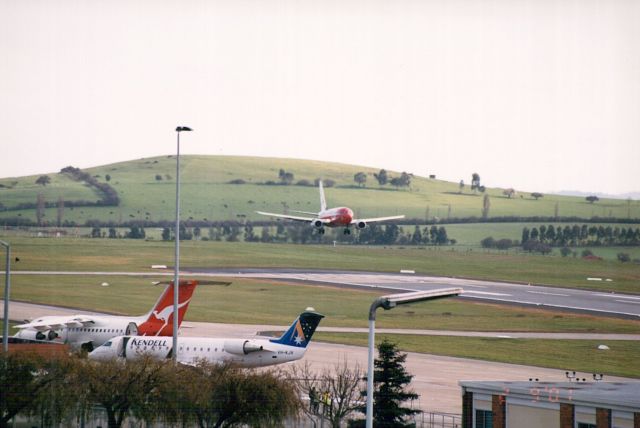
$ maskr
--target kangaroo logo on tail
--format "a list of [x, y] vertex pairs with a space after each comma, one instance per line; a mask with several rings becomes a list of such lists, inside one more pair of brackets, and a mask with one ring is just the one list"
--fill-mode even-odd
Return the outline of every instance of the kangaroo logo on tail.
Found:
[[[151, 311], [147, 315], [147, 319], [138, 328], [140, 335], [151, 335], [155, 336], [164, 335], [171, 335], [173, 332], [173, 327], [170, 323], [174, 310], [173, 306], [174, 302], [173, 296], [174, 292], [174, 283], [170, 282]], [[180, 281], [179, 296], [181, 302], [178, 306], [178, 325], [180, 325], [191, 299], [198, 282], [193, 280]]]

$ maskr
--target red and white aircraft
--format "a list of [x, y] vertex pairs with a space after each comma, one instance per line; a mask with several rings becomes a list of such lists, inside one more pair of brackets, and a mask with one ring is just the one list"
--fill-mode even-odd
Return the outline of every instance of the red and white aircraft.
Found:
[[[174, 286], [171, 280], [167, 285], [157, 302], [147, 314], [135, 317], [127, 316], [97, 315], [82, 314], [67, 316], [46, 316], [35, 319], [31, 322], [15, 326], [19, 331], [14, 337], [31, 340], [42, 341], [49, 341], [68, 344], [74, 349], [82, 348], [89, 351], [101, 345], [113, 337], [119, 335], [172, 336], [173, 332], [173, 320]], [[215, 284], [228, 285], [228, 282], [187, 280], [181, 280], [179, 291], [178, 318], [178, 326], [182, 322], [195, 289], [198, 284]]]
[[347, 235], [351, 233], [350, 227], [354, 226], [358, 229], [364, 229], [368, 223], [379, 222], [404, 218], [406, 216], [402, 215], [372, 218], [356, 219], [355, 220], [353, 210], [347, 207], [340, 207], [327, 209], [326, 201], [323, 188], [322, 181], [319, 181], [320, 205], [320, 211], [317, 213], [291, 210], [300, 213], [313, 215], [315, 217], [310, 217], [294, 216], [286, 214], [280, 214], [258, 211], [255, 212], [262, 215], [309, 223], [316, 228], [320, 234], [324, 234], [325, 230], [324, 227], [344, 227], [344, 234]]

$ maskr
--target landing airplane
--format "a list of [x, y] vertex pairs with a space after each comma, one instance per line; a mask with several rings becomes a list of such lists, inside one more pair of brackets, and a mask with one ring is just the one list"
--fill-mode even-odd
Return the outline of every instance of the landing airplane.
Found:
[[404, 215], [359, 219], [354, 219], [354, 211], [347, 207], [340, 207], [327, 209], [325, 196], [322, 181], [319, 181], [320, 205], [320, 211], [316, 213], [292, 210], [299, 213], [313, 215], [314, 217], [293, 216], [285, 214], [280, 214], [258, 211], [255, 212], [262, 215], [309, 223], [313, 226], [318, 229], [319, 234], [324, 234], [325, 230], [324, 227], [345, 227], [343, 232], [346, 236], [351, 233], [350, 227], [354, 226], [358, 229], [364, 229], [368, 223], [379, 222], [404, 218]]
[[[324, 316], [318, 313], [312, 308], [306, 308], [281, 337], [276, 339], [253, 339], [193, 337], [181, 337], [178, 343], [177, 362], [191, 365], [203, 360], [213, 363], [231, 363], [241, 367], [259, 367], [279, 364], [296, 360], [302, 358], [311, 339], [320, 321]], [[131, 336], [116, 336], [90, 353], [89, 358], [96, 360], [106, 360], [117, 358], [133, 360], [147, 354], [158, 359], [168, 359], [172, 357], [172, 342], [170, 338]]]
[[[135, 317], [128, 316], [90, 315], [83, 314], [67, 316], [44, 316], [27, 323], [13, 326], [20, 330], [13, 337], [39, 341], [46, 341], [69, 344], [72, 349], [82, 348], [90, 351], [104, 343], [111, 338], [118, 335], [171, 336], [173, 332], [174, 290], [173, 281], [161, 283], [167, 285], [157, 302], [147, 314]], [[178, 320], [178, 326], [182, 322], [195, 289], [198, 284], [208, 284], [229, 285], [229, 282], [187, 280], [181, 280], [179, 289]]]

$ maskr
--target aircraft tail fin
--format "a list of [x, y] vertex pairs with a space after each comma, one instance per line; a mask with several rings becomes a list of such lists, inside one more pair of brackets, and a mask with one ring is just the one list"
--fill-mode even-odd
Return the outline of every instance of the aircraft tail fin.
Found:
[[319, 180], [318, 183], [319, 187], [320, 203], [320, 211], [325, 211], [327, 208], [327, 206], [324, 192], [322, 180]]
[[[156, 335], [165, 336], [173, 334], [173, 315], [174, 293], [174, 282], [170, 281], [154, 306], [148, 314], [144, 317], [145, 321], [138, 326], [138, 334], [143, 335]], [[180, 280], [178, 311], [178, 325], [180, 325], [183, 319], [195, 289], [199, 282], [195, 280]]]
[[302, 348], [306, 348], [312, 337], [316, 329], [324, 315], [318, 313], [312, 308], [307, 308], [293, 323], [287, 331], [278, 339], [271, 339], [270, 342]]

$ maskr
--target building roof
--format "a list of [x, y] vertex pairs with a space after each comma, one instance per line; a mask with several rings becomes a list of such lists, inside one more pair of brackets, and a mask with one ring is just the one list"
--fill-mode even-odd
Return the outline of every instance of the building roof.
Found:
[[607, 408], [626, 411], [640, 412], [640, 382], [564, 382], [482, 381], [461, 381], [459, 383], [463, 390], [475, 393], [494, 395], [503, 395], [507, 397], [521, 398], [536, 403], [566, 403], [581, 406]]

